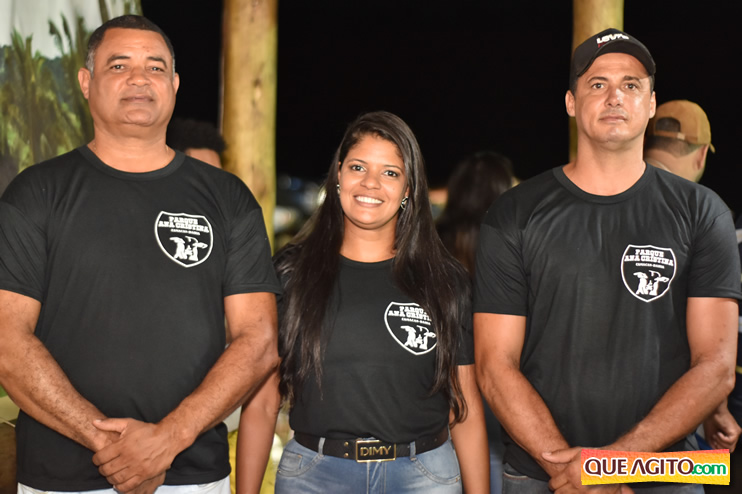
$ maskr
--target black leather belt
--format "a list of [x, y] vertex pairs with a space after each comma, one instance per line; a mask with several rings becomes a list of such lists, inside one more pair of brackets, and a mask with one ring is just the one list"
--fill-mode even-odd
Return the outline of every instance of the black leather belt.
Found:
[[[390, 443], [373, 439], [325, 439], [322, 449], [322, 454], [340, 458], [351, 459], [361, 462], [394, 460], [398, 457], [410, 457], [411, 444], [415, 445], [416, 454], [420, 454], [436, 448], [445, 443], [449, 436], [448, 428], [444, 427], [440, 432], [432, 436], [421, 438], [411, 443]], [[303, 446], [316, 452], [319, 450], [319, 444], [321, 437], [297, 432], [294, 437], [297, 442]]]

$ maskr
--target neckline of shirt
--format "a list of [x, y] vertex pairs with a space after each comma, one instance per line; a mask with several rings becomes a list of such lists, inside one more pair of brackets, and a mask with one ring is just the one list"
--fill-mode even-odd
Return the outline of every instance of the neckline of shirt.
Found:
[[86, 146], [82, 146], [77, 149], [89, 163], [99, 170], [108, 175], [125, 180], [145, 181], [158, 179], [170, 175], [179, 169], [183, 162], [185, 156], [182, 152], [175, 150], [174, 158], [165, 166], [156, 170], [145, 172], [128, 172], [116, 169], [106, 164], [90, 149]]
[[574, 195], [583, 200], [598, 204], [611, 204], [625, 201], [631, 198], [637, 194], [648, 184], [653, 180], [656, 175], [656, 168], [650, 165], [645, 162], [645, 169], [641, 177], [630, 187], [626, 190], [618, 194], [607, 196], [592, 194], [583, 190], [576, 185], [568, 178], [564, 172], [563, 167], [558, 167], [553, 169], [554, 175], [558, 182]]
[[382, 261], [368, 262], [356, 261], [340, 255], [341, 264], [351, 267], [362, 269], [374, 269], [385, 268], [392, 263], [394, 258], [387, 259]]

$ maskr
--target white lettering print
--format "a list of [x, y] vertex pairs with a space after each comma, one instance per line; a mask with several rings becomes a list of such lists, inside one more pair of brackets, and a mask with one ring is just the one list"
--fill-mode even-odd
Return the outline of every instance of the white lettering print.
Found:
[[155, 222], [155, 237], [162, 251], [173, 261], [186, 268], [200, 264], [208, 258], [212, 250], [213, 242], [213, 234], [211, 225], [205, 216], [182, 213], [170, 213], [162, 211], [158, 216]]
[[661, 248], [649, 245], [639, 246], [629, 244], [622, 255], [621, 268], [622, 277], [625, 286], [634, 297], [645, 302], [651, 302], [660, 298], [669, 291], [676, 272], [676, 258], [673, 250], [669, 248]]
[[422, 355], [434, 349], [437, 343], [437, 336], [432, 327], [432, 321], [426, 312], [418, 305], [414, 303], [403, 303], [391, 302], [387, 308], [384, 315], [385, 323], [389, 332], [394, 339], [402, 348], [415, 355]]
[[613, 34], [609, 34], [595, 40], [600, 47], [604, 43], [618, 39], [623, 39], [627, 40], [631, 39], [627, 36], [621, 33], [617, 33]]

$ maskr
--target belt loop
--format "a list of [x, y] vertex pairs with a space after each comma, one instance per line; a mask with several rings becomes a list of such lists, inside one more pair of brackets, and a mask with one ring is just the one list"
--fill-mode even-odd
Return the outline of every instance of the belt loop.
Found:
[[323, 453], [323, 448], [325, 441], [325, 437], [320, 437], [319, 440], [318, 444], [317, 449], [318, 454], [322, 455]]
[[410, 444], [410, 458], [413, 462], [416, 458], [416, 441], [412, 441]]

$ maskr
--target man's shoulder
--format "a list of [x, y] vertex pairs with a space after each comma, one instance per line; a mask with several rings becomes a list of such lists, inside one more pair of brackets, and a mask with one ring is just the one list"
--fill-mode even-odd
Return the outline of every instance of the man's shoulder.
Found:
[[11, 201], [11, 198], [31, 193], [36, 197], [54, 187], [61, 187], [66, 186], [68, 175], [85, 161], [77, 148], [66, 153], [30, 166], [21, 171], [11, 182], [2, 197], [6, 201]]
[[717, 193], [702, 184], [696, 183], [676, 175], [668, 171], [653, 167], [651, 167], [656, 176], [656, 179], [652, 185], [657, 193], [667, 201], [675, 201], [679, 207], [684, 206], [701, 211], [708, 211], [720, 213], [728, 211], [728, 207]]
[[85, 159], [79, 147], [57, 156], [37, 163], [24, 169], [19, 175], [42, 176], [50, 173], [67, 171], [77, 167], [84, 163]]
[[241, 178], [230, 172], [216, 167], [184, 154], [183, 169], [188, 173], [196, 174], [198, 183], [204, 184], [208, 183], [218, 188], [223, 196], [228, 199], [243, 195], [255, 201], [254, 194]]
[[507, 191], [495, 201], [489, 209], [485, 218], [485, 224], [499, 223], [506, 220], [519, 222], [518, 218], [526, 218], [546, 199], [563, 188], [555, 176], [558, 168], [552, 168], [520, 183]]

